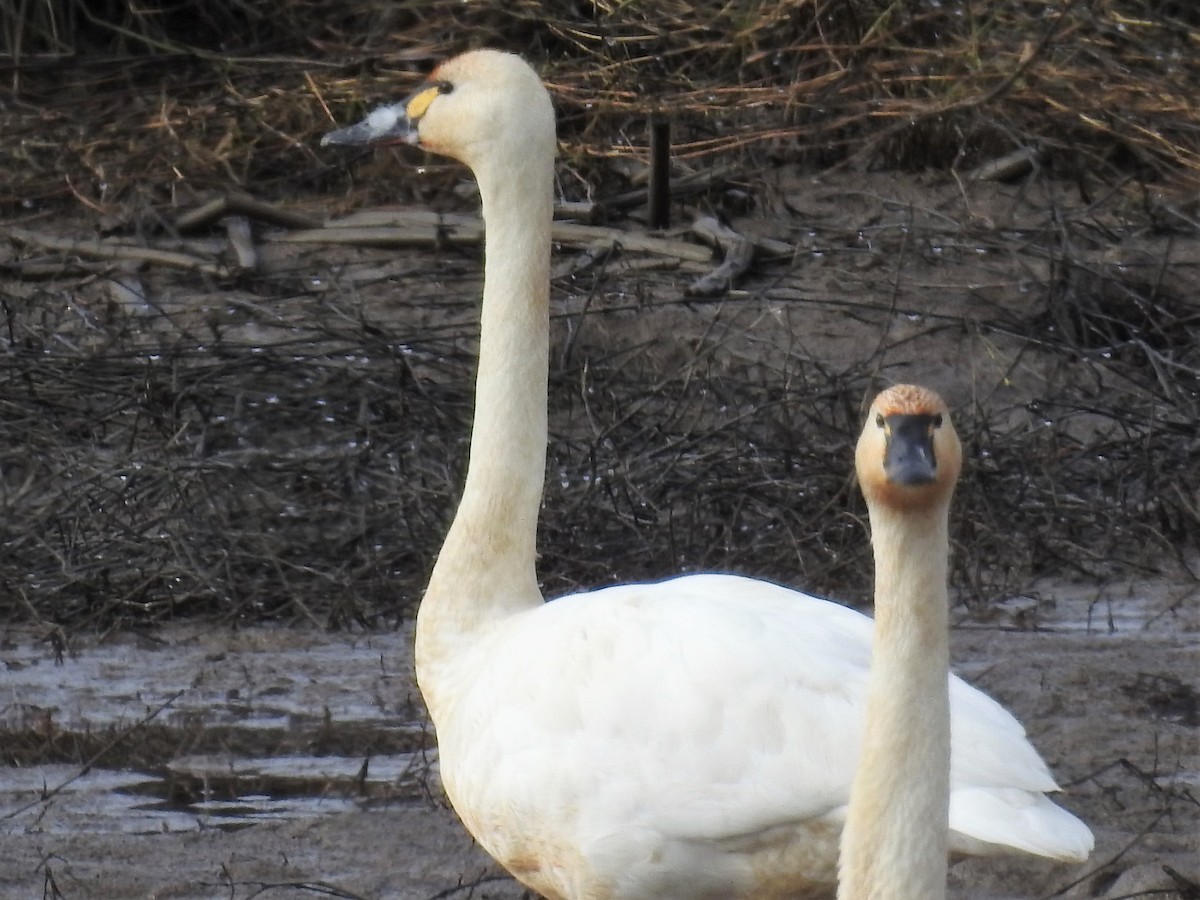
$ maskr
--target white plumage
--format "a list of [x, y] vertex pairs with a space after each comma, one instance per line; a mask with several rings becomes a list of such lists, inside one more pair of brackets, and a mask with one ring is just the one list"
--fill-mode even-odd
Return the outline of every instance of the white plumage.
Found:
[[[631, 882], [672, 881], [675, 866], [655, 867], [654, 858], [689, 860], [687, 868], [730, 885], [750, 876], [749, 853], [715, 854], [713, 842], [753, 847], [757, 835], [804, 843], [812, 833], [823, 849], [811, 860], [811, 880], [832, 883], [836, 852], [829, 856], [823, 837], [840, 831], [855, 769], [870, 658], [871, 620], [848, 608], [763, 581], [712, 573], [575, 594], [504, 620], [462, 653], [452, 716], [473, 725], [438, 733], [442, 770], [451, 794], [471, 808], [509, 808], [535, 822], [554, 822], [560, 839], [570, 846], [602, 848]], [[1086, 858], [1092, 837], [1081, 823], [1040, 794], [1057, 787], [1017, 720], [995, 701], [956, 678], [950, 679], [953, 726], [951, 849], [966, 853], [1001, 852], [1007, 847], [1060, 858]], [[696, 887], [664, 887], [631, 896], [700, 896]]]
[[[475, 419], [466, 487], [417, 618], [417, 676], [437, 732], [442, 779], [452, 804], [472, 835], [520, 881], [550, 898], [702, 898], [823, 896], [831, 892], [836, 875], [838, 837], [855, 766], [870, 653], [871, 621], [857, 612], [760, 580], [713, 574], [613, 587], [543, 603], [534, 572], [536, 523], [545, 469], [549, 259], [555, 126], [548, 96], [529, 66], [510, 54], [477, 50], [450, 60], [397, 111], [394, 127], [382, 119], [331, 134], [326, 142], [409, 141], [459, 159], [473, 168], [480, 186], [486, 230], [486, 259]], [[1065, 859], [1083, 859], [1092, 845], [1087, 827], [1040, 795], [1055, 784], [1016, 720], [988, 697], [953, 679], [952, 845], [970, 853], [1013, 848]]]

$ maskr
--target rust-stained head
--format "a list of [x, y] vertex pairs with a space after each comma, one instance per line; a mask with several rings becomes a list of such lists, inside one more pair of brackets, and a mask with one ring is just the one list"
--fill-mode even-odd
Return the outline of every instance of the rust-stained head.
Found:
[[869, 504], [905, 510], [943, 506], [948, 503], [961, 469], [962, 451], [945, 402], [934, 391], [916, 385], [902, 384], [886, 389], [873, 402], [856, 449], [856, 470], [860, 486]]

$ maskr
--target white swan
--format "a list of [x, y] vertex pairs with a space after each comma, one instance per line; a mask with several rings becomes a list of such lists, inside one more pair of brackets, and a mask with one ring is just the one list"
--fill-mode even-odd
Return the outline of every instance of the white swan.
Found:
[[840, 844], [838, 900], [938, 900], [946, 895], [951, 753], [947, 574], [949, 549], [948, 518], [950, 501], [961, 466], [961, 448], [944, 402], [933, 392], [908, 384], [884, 390], [874, 401], [856, 448], [856, 473], [868, 506], [875, 563], [875, 626], [861, 750]]
[[[417, 617], [416, 674], [437, 734], [442, 781], [455, 810], [477, 841], [521, 882], [548, 898], [706, 898], [827, 896], [836, 880], [838, 842], [860, 743], [872, 628], [870, 620], [852, 610], [762, 581], [728, 575], [695, 575], [658, 583], [623, 585], [543, 603], [535, 572], [535, 541], [547, 442], [548, 302], [555, 132], [551, 100], [534, 72], [515, 55], [476, 50], [448, 61], [406, 102], [377, 110], [364, 122], [325, 136], [324, 143], [410, 142], [470, 165], [479, 183], [486, 229], [486, 255], [475, 415], [466, 485]], [[1042, 796], [1056, 785], [1015, 719], [993, 701], [955, 678], [951, 687], [955, 735], [950, 814], [951, 848], [969, 852], [1017, 850], [1069, 860], [1084, 859], [1093, 844], [1088, 828]]]

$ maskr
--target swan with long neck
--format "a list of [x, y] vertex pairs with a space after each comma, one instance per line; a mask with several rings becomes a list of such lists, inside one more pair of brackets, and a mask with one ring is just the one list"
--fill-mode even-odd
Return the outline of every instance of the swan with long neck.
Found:
[[[621, 585], [544, 602], [536, 581], [536, 523], [543, 488], [547, 434], [548, 302], [555, 135], [551, 100], [533, 70], [516, 56], [485, 49], [444, 62], [406, 102], [376, 110], [362, 123], [327, 135], [324, 143], [408, 142], [459, 159], [472, 169], [479, 184], [485, 224], [485, 271], [474, 426], [464, 493], [419, 609], [416, 638], [417, 679], [437, 733], [441, 779], [455, 811], [478, 842], [520, 881], [547, 898], [678, 898], [687, 900], [829, 896], [836, 881], [838, 845], [861, 735], [872, 626], [856, 611], [770, 583], [731, 575], [692, 575], [658, 583]], [[951, 849], [979, 853], [1017, 850], [1067, 860], [1083, 860], [1093, 844], [1088, 828], [1044, 797], [1055, 782], [1014, 718], [988, 697], [955, 679], [951, 683], [955, 749], [950, 807]]]
[[949, 553], [948, 521], [950, 501], [961, 466], [961, 447], [943, 400], [932, 392], [909, 384], [884, 390], [874, 401], [856, 448], [856, 475], [868, 506], [875, 563], [875, 626], [866, 701], [864, 734], [841, 841], [838, 900], [938, 900], [945, 897], [951, 760], [947, 570]]

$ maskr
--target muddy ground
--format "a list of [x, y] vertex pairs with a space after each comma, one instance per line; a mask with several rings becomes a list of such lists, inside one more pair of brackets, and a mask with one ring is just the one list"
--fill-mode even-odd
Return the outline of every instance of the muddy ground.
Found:
[[[0, 699], [11, 766], [0, 772], [0, 895], [5, 897], [166, 898], [357, 896], [377, 898], [504, 897], [522, 894], [472, 845], [439, 794], [422, 707], [413, 685], [408, 628], [340, 632], [185, 623], [105, 632], [63, 632], [44, 623], [5, 627], [0, 634]], [[1048, 194], [1071, 187], [973, 186], [969, 190], [947, 178], [878, 176], [775, 184], [762, 216], [737, 219], [739, 229], [797, 246], [795, 257], [762, 264], [725, 299], [682, 302], [689, 266], [625, 256], [610, 264], [617, 281], [594, 293], [556, 285], [556, 351], [564, 355], [638, 347], [641, 361], [670, 369], [705, 336], [731, 374], [759, 367], [784, 373], [799, 358], [836, 379], [852, 372], [866, 384], [909, 379], [930, 382], [957, 407], [1044, 416], [1038, 404], [1087, 383], [1098, 391], [1126, 389], [1122, 379], [1091, 359], [1048, 351], [1029, 335], [979, 325], [999, 314], [1034, 323], [1046, 298], [1035, 288], [1061, 276], [1034, 238], [1012, 237], [1028, 216], [1045, 214]], [[1023, 721], [1064, 788], [1060, 801], [1093, 826], [1098, 845], [1089, 863], [1071, 867], [1025, 860], [973, 860], [954, 867], [954, 897], [1192, 897], [1200, 880], [1200, 743], [1197, 677], [1200, 590], [1169, 547], [1077, 571], [1050, 573], [979, 600], [979, 585], [962, 585], [953, 640], [956, 671], [1005, 703]], [[320, 281], [355, 285], [354, 301], [383, 325], [409, 315], [389, 305], [389, 294], [428, 278], [423, 261], [436, 256], [453, 312], [438, 314], [470, 327], [478, 269], [453, 251], [307, 250], [267, 244], [264, 264], [311, 270]], [[1125, 262], [1098, 250], [1094, 266], [1146, 266], [1160, 278], [1194, 282], [1200, 245], [1175, 239], [1163, 275], [1163, 243], [1141, 236], [1124, 244]], [[226, 315], [226, 297], [176, 289], [162, 296], [198, 320]], [[84, 310], [113, 302], [101, 278], [79, 283], [73, 301]], [[262, 331], [262, 322], [229, 318], [222, 333]], [[547, 557], [588, 556], [589, 549], [543, 547]], [[570, 280], [574, 255], [558, 253], [559, 278]], [[1102, 429], [1094, 415], [1072, 420], [1081, 433]], [[355, 267], [380, 271], [379, 278], [354, 280]], [[581, 563], [580, 582], [604, 582]], [[1196, 568], [1186, 542], [1172, 551]], [[664, 574], [684, 565], [669, 558]], [[154, 291], [156, 274], [141, 278]]]
[[[77, 779], [79, 766], [31, 764], [1, 773], [0, 895], [7, 897], [172, 898], [351, 896], [421, 900], [441, 896], [516, 897], [522, 893], [473, 845], [438, 793], [412, 679], [410, 632], [342, 637], [308, 631], [176, 626], [148, 638], [125, 634], [76, 643], [59, 664], [50, 646], [17, 629], [7, 630], [1, 656], [9, 668], [3, 687], [6, 716], [52, 717], [65, 732], [97, 732], [107, 739], [154, 715], [106, 758], [138, 757], [138, 742], [173, 742], [170, 763], [122, 771], [104, 768]], [[1093, 825], [1098, 845], [1090, 862], [1075, 867], [1022, 859], [965, 861], [953, 868], [954, 897], [1098, 897], [1173, 896], [1164, 890], [1197, 878], [1198, 713], [1194, 683], [1198, 599], [1194, 588], [1139, 581], [1096, 588], [1045, 583], [1039, 589], [1060, 599], [1038, 632], [962, 621], [953, 638], [956, 669], [1017, 712], [1065, 788], [1060, 801]], [[359, 770], [367, 747], [376, 747], [366, 777]], [[223, 728], [221, 748], [203, 738]]]

